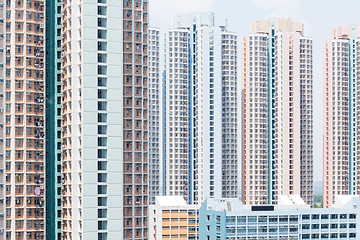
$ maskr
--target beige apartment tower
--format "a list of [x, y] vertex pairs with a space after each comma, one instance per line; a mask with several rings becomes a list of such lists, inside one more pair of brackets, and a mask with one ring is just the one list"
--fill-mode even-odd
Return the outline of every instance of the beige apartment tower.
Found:
[[242, 93], [242, 158], [242, 200], [244, 204], [260, 205], [265, 204], [276, 204], [280, 195], [299, 194], [307, 204], [313, 204], [313, 47], [312, 39], [304, 35], [304, 26], [300, 23], [293, 22], [289, 19], [270, 18], [266, 20], [259, 20], [251, 23], [251, 33], [243, 36], [241, 45]]
[[347, 26], [342, 26], [332, 29], [331, 39], [324, 42], [323, 47], [323, 99], [323, 119], [323, 164], [324, 168], [323, 181], [323, 207], [330, 208], [334, 202], [336, 195], [356, 195], [360, 194], [360, 167], [358, 160], [360, 156], [359, 126], [359, 112], [360, 106], [359, 102], [360, 86], [360, 25], [354, 24]]
[[44, 98], [44, 52], [45, 44], [44, 37], [45, 31], [44, 27], [45, 19], [44, 15], [45, 7], [45, 0], [20, 1], [6, 1], [6, 18], [2, 22], [6, 22], [6, 72], [5, 83], [2, 81], [1, 86], [5, 84], [6, 92], [5, 98], [6, 102], [5, 110], [6, 116], [6, 152], [5, 156], [6, 160], [6, 239], [45, 239], [45, 204], [44, 174], [45, 168], [44, 163], [45, 159], [44, 152], [45, 143]]

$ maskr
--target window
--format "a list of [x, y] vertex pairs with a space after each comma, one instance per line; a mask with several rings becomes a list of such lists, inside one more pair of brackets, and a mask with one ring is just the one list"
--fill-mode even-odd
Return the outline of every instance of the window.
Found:
[[[106, 27], [107, 25], [107, 19], [105, 18], [98, 18], [98, 27]], [[98, 32], [101, 31], [103, 30], [98, 30]], [[106, 33], [106, 30], [105, 31]]]
[[105, 161], [99, 161], [98, 164], [98, 170], [106, 170], [107, 168], [107, 162]]
[[98, 86], [102, 87], [106, 87], [107, 83], [107, 78], [101, 77], [99, 77], [98, 80]]
[[98, 89], [98, 98], [101, 99], [106, 99], [107, 97], [107, 90], [103, 89]]
[[98, 113], [98, 122], [104, 122], [104, 124], [107, 120], [107, 114], [105, 113]]
[[[98, 240], [107, 240], [107, 233], [98, 233]], [[107, 226], [107, 225], [106, 223], [106, 228], [103, 230], [106, 230]]]
[[107, 73], [107, 66], [98, 66], [98, 74], [101, 75], [106, 75]]
[[98, 146], [107, 146], [107, 138], [105, 137], [98, 137]]
[[99, 125], [98, 128], [98, 134], [107, 134], [107, 126], [105, 125]]
[[107, 221], [98, 221], [98, 230], [106, 230], [107, 228]]
[[107, 149], [98, 149], [98, 158], [106, 158], [107, 156]]
[[107, 197], [98, 197], [98, 206], [106, 206], [107, 204]]
[[98, 6], [98, 15], [106, 15], [107, 11], [107, 7], [105, 6]]
[[107, 43], [105, 42], [98, 42], [98, 50], [101, 51], [106, 51], [107, 49]]
[[98, 53], [98, 62], [101, 63], [106, 63], [107, 61], [107, 54], [104, 54]]
[[105, 185], [98, 185], [98, 194], [106, 194], [107, 192], [107, 186]]

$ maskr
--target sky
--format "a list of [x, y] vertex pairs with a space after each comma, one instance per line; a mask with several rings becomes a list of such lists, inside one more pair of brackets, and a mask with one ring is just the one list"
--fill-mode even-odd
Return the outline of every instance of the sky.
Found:
[[[250, 32], [250, 23], [259, 19], [266, 19], [270, 17], [290, 18], [294, 21], [301, 22], [305, 25], [305, 35], [313, 38], [314, 46], [314, 181], [322, 181], [322, 119], [322, 106], [323, 102], [322, 93], [322, 45], [324, 41], [331, 38], [331, 29], [338, 26], [347, 25], [354, 23], [360, 24], [360, 13], [359, 15], [360, 4], [360, 0], [149, 0], [150, 20], [150, 26], [160, 28], [162, 35], [168, 29], [173, 27], [173, 18], [179, 14], [185, 14], [191, 12], [212, 12], [217, 16], [225, 16], [228, 20], [228, 30], [237, 33], [239, 37]], [[240, 65], [240, 57], [238, 62]]]

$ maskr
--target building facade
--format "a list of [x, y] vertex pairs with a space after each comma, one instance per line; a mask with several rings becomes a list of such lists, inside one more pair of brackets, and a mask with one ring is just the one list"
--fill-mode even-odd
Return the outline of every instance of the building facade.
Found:
[[358, 149], [360, 142], [358, 141], [359, 131], [358, 132], [359, 123], [358, 118], [359, 114], [358, 110], [359, 106], [358, 98], [359, 94], [360, 67], [360, 25], [353, 24], [349, 26], [343, 26], [332, 29], [332, 38], [323, 44], [323, 86], [324, 92], [323, 133], [323, 161], [324, 171], [323, 178], [324, 186], [323, 190], [324, 202], [324, 207], [331, 207], [335, 199], [335, 195], [356, 195], [360, 193], [360, 189], [358, 157], [360, 153]]
[[5, 111], [6, 117], [6, 156], [6, 239], [40, 239], [45, 237], [45, 139], [45, 109], [44, 105], [45, 83], [44, 65], [45, 43], [45, 1], [7, 1], [3, 3], [3, 10], [6, 6], [6, 18], [2, 21], [6, 26], [6, 77], [5, 81], [6, 99]]
[[6, 221], [7, 215], [5, 215], [8, 208], [8, 206], [5, 201], [7, 196], [6, 187], [6, 174], [9, 172], [6, 168], [6, 160], [5, 155], [6, 151], [6, 147], [4, 143], [6, 139], [6, 134], [4, 130], [6, 126], [5, 123], [6, 118], [6, 114], [4, 110], [5, 105], [5, 101], [6, 90], [4, 82], [6, 74], [5, 58], [6, 54], [6, 40], [5, 36], [6, 30], [5, 18], [6, 14], [6, 6], [4, 1], [0, 1], [0, 20], [3, 20], [0, 24], [0, 86], [0, 140], [0, 239], [6, 239], [6, 232], [7, 228]]
[[165, 168], [166, 170], [165, 153], [165, 123], [164, 119], [165, 115], [165, 93], [164, 95], [165, 88], [162, 74], [160, 72], [160, 30], [155, 28], [149, 28], [149, 42], [148, 40], [149, 62], [148, 66], [149, 74], [149, 83], [148, 87], [149, 91], [149, 107], [148, 105], [149, 113], [149, 204], [155, 204], [155, 196], [160, 196], [165, 195]]
[[[61, 164], [62, 170], [62, 239], [147, 239], [148, 211], [148, 115], [147, 108], [148, 94], [147, 90], [148, 80], [147, 64], [148, 36], [148, 1], [135, 0], [137, 1], [100, 0], [95, 2], [91, 0], [64, 0], [62, 4], [62, 51], [61, 94], [62, 112], [61, 120], [62, 154]], [[118, 41], [120, 35], [123, 41]]]
[[47, 0], [45, 4], [49, 7], [46, 11], [46, 18], [49, 19], [46, 23], [46, 42], [47, 40], [45, 58], [47, 63], [46, 66], [46, 114], [46, 155], [46, 213], [46, 238], [56, 240], [61, 238], [61, 2], [51, 0]]
[[359, 211], [358, 208], [360, 201], [359, 196], [338, 196], [335, 203], [331, 209], [313, 209], [303, 201], [299, 195], [292, 195], [289, 197], [283, 195], [278, 197], [278, 205], [248, 206], [243, 205], [238, 199], [207, 199], [201, 207], [199, 211], [199, 239], [204, 240], [210, 240], [215, 239], [224, 240], [247, 239], [352, 239], [358, 239], [358, 233], [360, 229]]
[[241, 93], [242, 107], [242, 201], [246, 204], [258, 205], [263, 204], [276, 204], [279, 195], [299, 194], [309, 204], [313, 204], [313, 60], [312, 39], [304, 36], [304, 29], [303, 24], [293, 22], [288, 19], [281, 19], [271, 18], [267, 20], [259, 20], [251, 23], [251, 33], [243, 36], [241, 45], [242, 73]]
[[166, 63], [165, 67], [166, 71], [166, 111], [165, 122], [166, 142], [165, 146], [166, 158], [166, 195], [182, 196], [191, 204], [201, 203], [208, 197], [237, 196], [238, 181], [237, 132], [237, 35], [227, 31], [227, 20], [220, 18], [215, 18], [213, 14], [201, 14], [193, 13], [186, 15], [180, 15], [175, 18], [175, 27], [167, 31], [165, 55]]
[[196, 45], [196, 58], [195, 65], [197, 70], [195, 76], [195, 138], [196, 186], [196, 201], [202, 203], [207, 197], [218, 198], [228, 196], [234, 198], [238, 196], [237, 185], [238, 187], [237, 128], [238, 122], [237, 111], [237, 34], [227, 32], [220, 28], [216, 28], [209, 26], [203, 25], [197, 28]]
[[[166, 149], [166, 195], [184, 196], [186, 200], [189, 200], [189, 160], [189, 152], [190, 148], [189, 139], [189, 131], [188, 126], [190, 117], [189, 114], [189, 101], [188, 86], [189, 82], [188, 77], [188, 36], [187, 29], [178, 29], [180, 30], [168, 31], [169, 40], [166, 44], [166, 58], [167, 62], [166, 71], [166, 98], [168, 103], [166, 103]], [[170, 57], [175, 56], [173, 45], [178, 45], [177, 49], [177, 66], [173, 63], [174, 59], [170, 59]], [[177, 72], [176, 79], [178, 83], [176, 93], [173, 81], [175, 81], [172, 73], [176, 71]], [[175, 127], [175, 115], [178, 121], [177, 123], [177, 127]], [[178, 101], [175, 102], [175, 96]], [[177, 38], [174, 37], [176, 32]]]
[[152, 240], [160, 239], [165, 240], [175, 239], [180, 240], [194, 240], [199, 239], [199, 227], [198, 222], [200, 205], [188, 205], [183, 197], [177, 196], [157, 196], [154, 205], [149, 206], [149, 239]]

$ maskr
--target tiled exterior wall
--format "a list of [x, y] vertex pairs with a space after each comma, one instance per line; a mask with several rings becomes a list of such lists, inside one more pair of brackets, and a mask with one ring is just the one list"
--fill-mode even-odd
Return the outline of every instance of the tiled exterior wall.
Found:
[[6, 104], [5, 108], [6, 116], [6, 219], [6, 239], [40, 239], [45, 237], [45, 154], [45, 97], [45, 69], [44, 65], [45, 43], [45, 1], [6, 1], [6, 8], [6, 62]]

